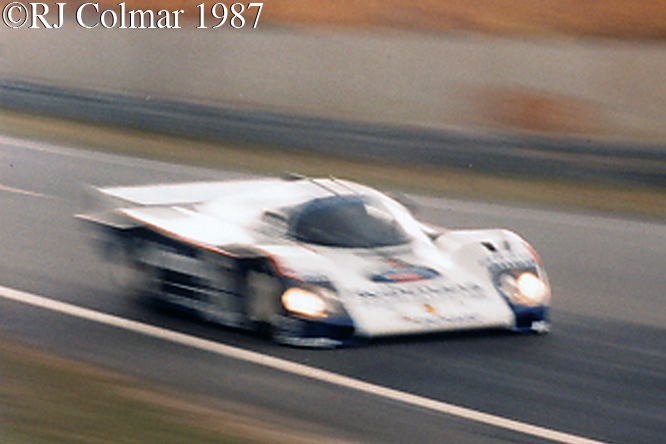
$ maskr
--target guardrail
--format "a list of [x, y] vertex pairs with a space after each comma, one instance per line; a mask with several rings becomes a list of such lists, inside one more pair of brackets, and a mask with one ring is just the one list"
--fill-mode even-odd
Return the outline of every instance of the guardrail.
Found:
[[0, 108], [139, 129], [185, 137], [191, 137], [277, 147], [294, 150], [357, 157], [372, 161], [402, 162], [415, 165], [422, 164], [503, 174], [590, 181], [607, 180], [660, 187], [666, 187], [666, 146], [623, 142], [605, 142], [567, 137], [483, 136], [435, 130], [377, 124], [363, 124], [329, 119], [236, 108], [94, 91], [69, 89], [9, 79], [0, 79]]

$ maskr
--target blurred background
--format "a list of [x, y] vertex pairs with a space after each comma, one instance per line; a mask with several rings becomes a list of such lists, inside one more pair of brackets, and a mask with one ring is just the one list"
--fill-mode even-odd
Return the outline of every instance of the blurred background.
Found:
[[[355, 157], [374, 162], [392, 162], [540, 179], [600, 181], [614, 184], [651, 187], [665, 183], [666, 109], [666, 54], [661, 40], [666, 34], [666, 3], [656, 0], [637, 3], [626, 0], [556, 1], [505, 0], [496, 2], [455, 0], [367, 1], [279, 0], [244, 9], [242, 22], [234, 17], [228, 4], [224, 25], [214, 29], [225, 11], [220, 4], [178, 0], [123, 2], [101, 1], [96, 9], [88, 3], [77, 20], [78, 10], [86, 1], [66, 2], [60, 29], [31, 29], [27, 24], [19, 29], [0, 26], [0, 102], [3, 108], [214, 141]], [[179, 29], [122, 29], [110, 19], [135, 9], [161, 11], [175, 22], [173, 11], [179, 10]], [[45, 22], [57, 24], [57, 5], [51, 5]], [[97, 26], [87, 30], [78, 21]]]
[[[200, 10], [194, 1], [171, 0], [167, 1], [126, 1], [126, 9], [184, 10], [179, 29], [84, 29], [75, 22], [76, 10], [83, 1], [65, 3], [65, 25], [57, 30], [0, 27], [0, 74], [3, 79], [19, 79], [54, 86], [201, 103], [214, 106], [235, 106], [326, 118], [471, 132], [520, 132], [656, 142], [666, 138], [663, 122], [666, 117], [666, 56], [660, 40], [666, 35], [666, 3], [656, 0], [637, 3], [625, 0], [585, 1], [546, 1], [508, 0], [496, 2], [459, 0], [375, 1], [274, 0], [264, 3], [256, 28], [251, 27], [257, 8], [244, 12], [249, 22], [240, 29], [231, 28], [229, 21], [216, 30], [211, 27], [220, 21], [211, 16], [212, 1], [204, 4], [206, 29], [198, 29]], [[100, 2], [99, 10], [119, 11], [118, 2]], [[89, 5], [85, 10], [90, 24], [100, 20]], [[51, 16], [54, 22], [56, 7], [51, 2]]]

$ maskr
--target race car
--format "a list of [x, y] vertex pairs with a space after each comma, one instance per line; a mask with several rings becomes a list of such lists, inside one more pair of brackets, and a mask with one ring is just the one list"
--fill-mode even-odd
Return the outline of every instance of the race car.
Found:
[[448, 230], [419, 222], [403, 204], [376, 189], [346, 180], [290, 175], [280, 178], [93, 188], [97, 206], [77, 217], [95, 227], [104, 257], [137, 289], [175, 307], [192, 310], [206, 320], [232, 327], [265, 330], [277, 343], [307, 347], [332, 347], [353, 344], [368, 338], [473, 329], [507, 329], [519, 332], [547, 333], [550, 329], [549, 308], [551, 291], [543, 265], [533, 248], [514, 232], [501, 229], [475, 230]]

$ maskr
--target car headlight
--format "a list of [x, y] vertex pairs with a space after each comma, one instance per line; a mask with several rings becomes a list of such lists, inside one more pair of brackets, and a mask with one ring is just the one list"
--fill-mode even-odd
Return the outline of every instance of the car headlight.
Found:
[[499, 277], [498, 284], [499, 289], [509, 300], [512, 304], [531, 306], [542, 305], [548, 302], [550, 295], [550, 290], [548, 284], [532, 272], [505, 272]]
[[282, 296], [282, 303], [285, 309], [290, 312], [310, 317], [326, 317], [326, 303], [323, 297], [311, 291], [296, 287], [292, 287], [285, 291]]

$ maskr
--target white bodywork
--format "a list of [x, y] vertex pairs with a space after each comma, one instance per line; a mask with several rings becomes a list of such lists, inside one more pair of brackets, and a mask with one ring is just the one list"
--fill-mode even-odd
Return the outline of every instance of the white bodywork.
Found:
[[[105, 188], [97, 188], [103, 204], [98, 210], [79, 217], [109, 226], [145, 226], [173, 239], [223, 255], [240, 247], [248, 247], [270, 258], [280, 274], [296, 281], [309, 282], [328, 281], [336, 288], [335, 296], [355, 323], [356, 335], [375, 336], [491, 327], [514, 328], [515, 312], [496, 288], [492, 271], [507, 268], [534, 268], [541, 279], [547, 281], [536, 254], [520, 237], [505, 230], [450, 231], [429, 229], [414, 219], [404, 207], [376, 190], [354, 183], [333, 179], [255, 180]], [[398, 245], [373, 248], [343, 248], [304, 243], [289, 236], [288, 228], [281, 215], [285, 209], [297, 207], [309, 201], [334, 196], [368, 196], [380, 200], [409, 236], [409, 242]]]

